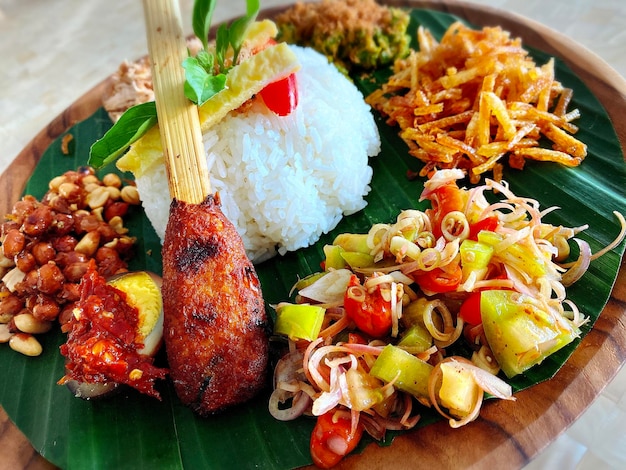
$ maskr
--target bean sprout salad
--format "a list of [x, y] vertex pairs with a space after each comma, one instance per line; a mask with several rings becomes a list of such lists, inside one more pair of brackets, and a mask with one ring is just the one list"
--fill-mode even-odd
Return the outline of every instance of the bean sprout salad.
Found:
[[[512, 388], [506, 381], [540, 362], [578, 337], [587, 318], [566, 295], [566, 287], [580, 279], [592, 261], [620, 243], [626, 232], [624, 216], [615, 212], [623, 229], [612, 243], [593, 255], [587, 242], [575, 237], [588, 226], [570, 228], [546, 223], [543, 216], [558, 208], [541, 209], [537, 200], [516, 196], [505, 183], [487, 179], [484, 185], [465, 190], [456, 183], [465, 176], [462, 170], [437, 170], [425, 184], [420, 199], [430, 201], [431, 208], [422, 211], [413, 209], [401, 211], [394, 224], [374, 224], [367, 234], [340, 234], [324, 251], [323, 271], [297, 281], [295, 301], [277, 304], [274, 334], [287, 340], [288, 351], [277, 363], [274, 375], [274, 389], [269, 402], [270, 413], [278, 420], [291, 420], [303, 415], [318, 417], [311, 439], [311, 452], [314, 464], [328, 469], [353, 450], [365, 432], [380, 441], [388, 430], [411, 430], [420, 420], [420, 406], [434, 407], [455, 429], [477, 419], [485, 395], [514, 401]], [[472, 352], [470, 357], [448, 354], [448, 347], [463, 340]], [[568, 263], [571, 240], [579, 246], [577, 260]], [[488, 193], [500, 196], [496, 202], [489, 202]]]

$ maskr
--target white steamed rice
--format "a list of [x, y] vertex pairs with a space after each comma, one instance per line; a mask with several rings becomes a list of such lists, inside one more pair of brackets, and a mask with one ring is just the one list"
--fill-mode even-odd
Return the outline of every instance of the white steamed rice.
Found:
[[[356, 87], [320, 54], [312, 49], [292, 46], [301, 64], [297, 77], [299, 89], [299, 102], [296, 110], [286, 117], [277, 117], [258, 101], [244, 113], [234, 112], [206, 133], [204, 138], [212, 190], [220, 195], [223, 212], [233, 223], [242, 237], [248, 256], [256, 262], [313, 244], [323, 234], [333, 229], [344, 215], [349, 215], [365, 207], [373, 170], [368, 166], [368, 158], [380, 152], [380, 137], [369, 107]], [[159, 236], [163, 241], [169, 210], [169, 200], [164, 166], [158, 165], [136, 181], [145, 211]]]

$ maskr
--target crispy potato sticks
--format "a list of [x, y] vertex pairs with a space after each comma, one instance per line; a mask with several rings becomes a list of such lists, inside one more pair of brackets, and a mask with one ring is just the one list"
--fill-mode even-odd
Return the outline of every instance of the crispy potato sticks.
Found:
[[[484, 172], [492, 171], [495, 181], [502, 178], [502, 159], [507, 155], [510, 168], [523, 169], [526, 159], [557, 162], [569, 166], [578, 166], [587, 155], [586, 145], [572, 136], [578, 129], [571, 121], [579, 117], [579, 110], [567, 112], [573, 90], [565, 88], [554, 78], [554, 60], [550, 59], [544, 66], [538, 66], [523, 48], [519, 38], [511, 39], [510, 34], [499, 27], [487, 27], [476, 31], [457, 22], [452, 24], [438, 43], [428, 30], [420, 26], [417, 33], [419, 51], [412, 51], [408, 57], [395, 62], [393, 74], [385, 84], [366, 98], [368, 103], [387, 117], [387, 124], [400, 126], [400, 137], [409, 145], [409, 153], [426, 163], [419, 175], [424, 176], [434, 168], [466, 168], [473, 184], [478, 182]], [[542, 148], [539, 142], [542, 137], [552, 141], [552, 149]]]

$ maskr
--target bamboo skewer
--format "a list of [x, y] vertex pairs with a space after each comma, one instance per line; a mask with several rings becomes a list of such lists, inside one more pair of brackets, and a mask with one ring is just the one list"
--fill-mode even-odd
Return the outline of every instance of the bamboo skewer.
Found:
[[212, 192], [197, 108], [184, 94], [185, 75], [182, 63], [187, 54], [186, 40], [183, 34], [180, 8], [177, 0], [143, 0], [144, 11], [159, 127], [164, 153], [169, 190], [172, 198], [195, 204], [202, 202]]

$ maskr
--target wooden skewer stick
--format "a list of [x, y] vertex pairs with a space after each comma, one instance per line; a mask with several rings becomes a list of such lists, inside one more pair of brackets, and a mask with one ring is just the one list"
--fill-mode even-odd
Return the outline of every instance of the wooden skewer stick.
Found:
[[211, 192], [210, 179], [205, 154], [197, 106], [186, 98], [184, 91], [185, 74], [181, 64], [187, 56], [187, 48], [182, 29], [182, 22], [178, 0], [144, 0], [143, 2], [156, 105], [162, 145], [164, 152], [169, 189], [172, 198], [195, 204], [202, 202]]

